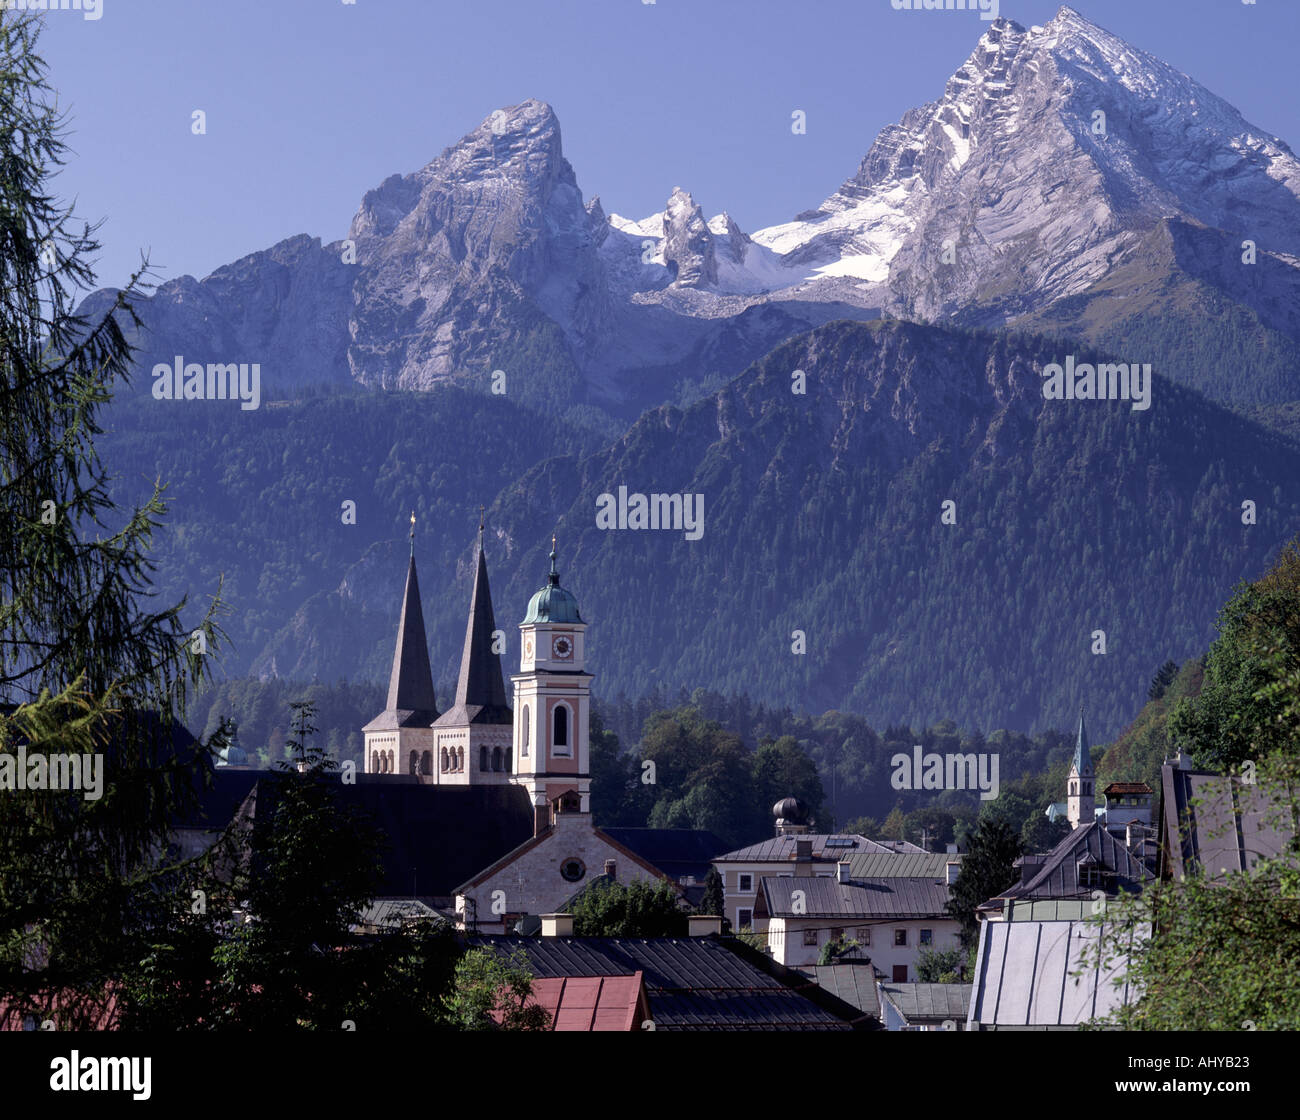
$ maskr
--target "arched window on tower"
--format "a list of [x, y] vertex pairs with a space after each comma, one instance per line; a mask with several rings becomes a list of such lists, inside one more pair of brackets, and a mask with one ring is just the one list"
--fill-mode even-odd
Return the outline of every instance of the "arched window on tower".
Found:
[[440, 754], [440, 765], [441, 771], [445, 773], [449, 770], [449, 755], [446, 747], [442, 747]]
[[508, 746], [505, 750], [504, 767], [505, 771], [509, 773], [513, 773], [513, 748]]
[[479, 768], [481, 772], [486, 772], [489, 768], [489, 763], [488, 748], [485, 746], [480, 746]]
[[416, 750], [412, 749], [409, 754], [409, 772], [412, 776], [418, 773], [418, 753]]
[[522, 713], [522, 742], [521, 757], [528, 757], [529, 753], [530, 737], [530, 714], [529, 705], [524, 705]]
[[457, 771], [462, 772], [465, 770], [465, 751], [463, 746], [457, 748], [455, 753], [456, 757], [456, 767]]
[[378, 751], [372, 751], [370, 758], [370, 773], [377, 773], [379, 768], [378, 755]]
[[562, 703], [555, 706], [553, 717], [553, 736], [552, 741], [555, 755], [567, 756], [571, 754], [570, 733], [570, 715], [568, 706]]
[[421, 756], [420, 774], [425, 775], [429, 775], [432, 771], [432, 752], [426, 749]]
[[392, 773], [396, 773], [395, 764], [395, 753], [393, 750], [389, 750], [387, 760], [388, 768], [388, 772]]
[[498, 772], [502, 770], [502, 752], [499, 746], [493, 749], [492, 760], [492, 770]]

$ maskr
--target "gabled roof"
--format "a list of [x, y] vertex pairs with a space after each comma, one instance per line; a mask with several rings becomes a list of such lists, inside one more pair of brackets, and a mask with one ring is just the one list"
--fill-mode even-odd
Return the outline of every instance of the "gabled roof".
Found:
[[363, 730], [387, 730], [410, 726], [429, 726], [438, 717], [414, 556], [409, 561], [385, 711], [364, 726]]
[[1155, 877], [1138, 856], [1108, 832], [1102, 824], [1094, 821], [1073, 830], [1048, 854], [1035, 875], [1028, 883], [1016, 883], [1000, 894], [997, 898], [1050, 898], [1063, 899], [1089, 897], [1096, 887], [1082, 885], [1080, 878], [1080, 866], [1095, 867], [1115, 873], [1117, 888], [1131, 892], [1138, 891]]
[[470, 948], [487, 948], [505, 956], [518, 949], [527, 956], [530, 969], [536, 977], [627, 976], [642, 972], [651, 1016], [658, 1030], [848, 1030], [861, 1014], [792, 971], [784, 969], [730, 938], [525, 938], [505, 936], [476, 936], [466, 939]]
[[[761, 893], [767, 916], [775, 918], [840, 918], [845, 920], [883, 918], [922, 918], [953, 919], [944, 906], [949, 898], [949, 889], [945, 882], [927, 878], [886, 878], [855, 880], [849, 883], [840, 883], [834, 878], [799, 876], [762, 876]], [[804, 892], [796, 908], [796, 891]]]
[[1105, 796], [1117, 796], [1150, 795], [1154, 792], [1145, 782], [1112, 782], [1102, 791]]
[[470, 724], [512, 724], [512, 713], [507, 703], [499, 655], [493, 651], [495, 627], [485, 556], [480, 535], [477, 565], [454, 705], [436, 721], [440, 726], [464, 726]]
[[911, 843], [900, 841], [874, 841], [857, 834], [807, 834], [780, 836], [715, 856], [713, 862], [731, 861], [738, 862], [776, 862], [795, 859], [796, 840], [812, 841], [813, 860], [837, 862], [861, 854], [898, 854], [902, 853], [925, 854], [923, 849]]
[[1162, 873], [1181, 878], [1201, 867], [1212, 881], [1227, 873], [1250, 869], [1260, 858], [1275, 858], [1286, 852], [1293, 832], [1288, 825], [1289, 817], [1282, 806], [1270, 804], [1261, 787], [1243, 785], [1239, 780], [1208, 772], [1180, 768], [1177, 764], [1165, 763], [1161, 775], [1162, 794], [1160, 820], [1162, 832], [1161, 855]]
[[[549, 842], [557, 833], [553, 825], [526, 839], [494, 861], [479, 867], [476, 874], [462, 882], [455, 888], [454, 893], [461, 894], [492, 877], [530, 851], [544, 843]], [[671, 882], [671, 878], [655, 866], [592, 824], [592, 833], [615, 849], [619, 854], [626, 857], [645, 870], [666, 881]]]
[[942, 984], [938, 983], [883, 983], [879, 984], [881, 999], [887, 999], [903, 1017], [910, 1023], [950, 1020], [963, 1021], [967, 1018], [973, 985], [965, 983]]
[[[1109, 934], [1112, 927], [1091, 921], [988, 921], [981, 923], [974, 986], [969, 1006], [968, 1027], [974, 1029], [1075, 1027], [1136, 998], [1127, 981], [1116, 987], [1115, 980], [1124, 976], [1129, 962], [1125, 954], [1103, 954], [1099, 963], [1096, 943], [1099, 934]], [[1137, 944], [1151, 935], [1149, 925], [1138, 925], [1132, 933]]]
[[843, 960], [831, 965], [806, 966], [799, 969], [825, 991], [859, 1009], [866, 1015], [879, 1019], [880, 1011], [877, 987], [877, 971], [867, 959]]
[[617, 827], [605, 827], [600, 830], [606, 835], [674, 879], [692, 876], [702, 882], [710, 870], [713, 858], [726, 847], [726, 843], [714, 833], [708, 830]]

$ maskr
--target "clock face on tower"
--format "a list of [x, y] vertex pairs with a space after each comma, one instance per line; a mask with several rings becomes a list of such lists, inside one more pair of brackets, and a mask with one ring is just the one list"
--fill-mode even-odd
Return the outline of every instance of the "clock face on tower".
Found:
[[526, 658], [531, 658], [533, 654], [533, 642], [531, 636], [525, 640], [524, 647], [524, 654]]
[[554, 658], [558, 660], [568, 660], [572, 658], [573, 652], [573, 645], [572, 641], [569, 637], [561, 635], [554, 638], [552, 645], [552, 650]]

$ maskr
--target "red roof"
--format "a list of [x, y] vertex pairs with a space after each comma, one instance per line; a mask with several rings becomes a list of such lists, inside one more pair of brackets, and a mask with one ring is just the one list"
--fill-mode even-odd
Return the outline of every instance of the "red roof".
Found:
[[529, 1003], [542, 1006], [550, 1015], [551, 1031], [636, 1031], [649, 1016], [642, 981], [643, 972], [637, 971], [632, 975], [539, 977], [533, 980]]

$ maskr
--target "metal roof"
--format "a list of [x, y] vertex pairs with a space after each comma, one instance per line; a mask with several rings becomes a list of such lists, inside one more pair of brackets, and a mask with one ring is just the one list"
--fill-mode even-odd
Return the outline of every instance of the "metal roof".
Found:
[[890, 878], [894, 877], [921, 878], [933, 877], [937, 880], [946, 880], [946, 864], [951, 861], [959, 863], [962, 857], [957, 854], [929, 853], [867, 853], [850, 856], [851, 875], [854, 879], [863, 878]]
[[965, 1020], [968, 1014], [970, 999], [974, 984], [909, 983], [880, 983], [881, 998], [888, 1000], [907, 1021], [912, 1022], [932, 1020]]
[[[949, 895], [948, 884], [928, 878], [873, 878], [841, 883], [832, 878], [800, 876], [762, 876], [761, 887], [769, 916], [785, 918], [952, 918], [945, 908]], [[803, 891], [802, 903], [796, 912], [795, 891]]]
[[623, 938], [525, 938], [501, 936], [468, 937], [469, 947], [486, 948], [506, 956], [517, 948], [527, 956], [530, 970], [538, 977], [618, 976], [642, 971], [651, 1017], [660, 1030], [851, 1030], [852, 1009], [844, 1005], [842, 1014], [836, 1014], [803, 993], [820, 994], [819, 989], [794, 972], [784, 982], [730, 948], [726, 939], [708, 938], [627, 939]]
[[810, 977], [817, 985], [849, 1004], [860, 1009], [864, 1014], [880, 1019], [880, 1010], [877, 989], [877, 971], [867, 959], [850, 962], [844, 962], [831, 965], [807, 966], [798, 970]]
[[1047, 856], [1032, 880], [1014, 884], [998, 896], [1004, 898], [1090, 898], [1095, 887], [1080, 882], [1080, 867], [1099, 867], [1115, 875], [1115, 887], [1130, 892], [1138, 892], [1146, 882], [1153, 880], [1154, 876], [1139, 857], [1097, 822], [1075, 828]]
[[1035, 899], [1012, 901], [1009, 911], [1004, 913], [1004, 920], [1015, 921], [1032, 921], [1083, 920], [1089, 917], [1093, 912], [1094, 902], [1090, 899]]
[[[852, 859], [855, 854], [870, 854], [926, 853], [916, 845], [901, 841], [874, 841], [857, 834], [811, 834], [787, 835], [770, 839], [714, 857], [713, 862], [780, 862], [794, 859], [796, 840], [812, 841], [812, 855], [815, 860], [838, 862], [843, 859]], [[847, 839], [853, 841], [852, 846], [842, 842]]]
[[1271, 806], [1263, 790], [1214, 773], [1186, 770], [1167, 762], [1162, 768], [1162, 858], [1170, 862], [1170, 872], [1181, 878], [1199, 866], [1212, 881], [1230, 872], [1250, 869], [1260, 858], [1275, 858], [1287, 851], [1291, 833], [1285, 826], [1286, 815], [1278, 816], [1282, 806]]
[[[985, 921], [981, 925], [974, 987], [967, 1020], [970, 1029], [995, 1029], [1001, 1027], [1073, 1027], [1104, 1014], [1136, 998], [1125, 977], [1127, 957], [1112, 953], [1101, 968], [1095, 946], [1099, 935], [1111, 931], [1111, 925], [1077, 921], [1017, 922]], [[1150, 924], [1138, 924], [1133, 936], [1143, 940], [1150, 936]]]

